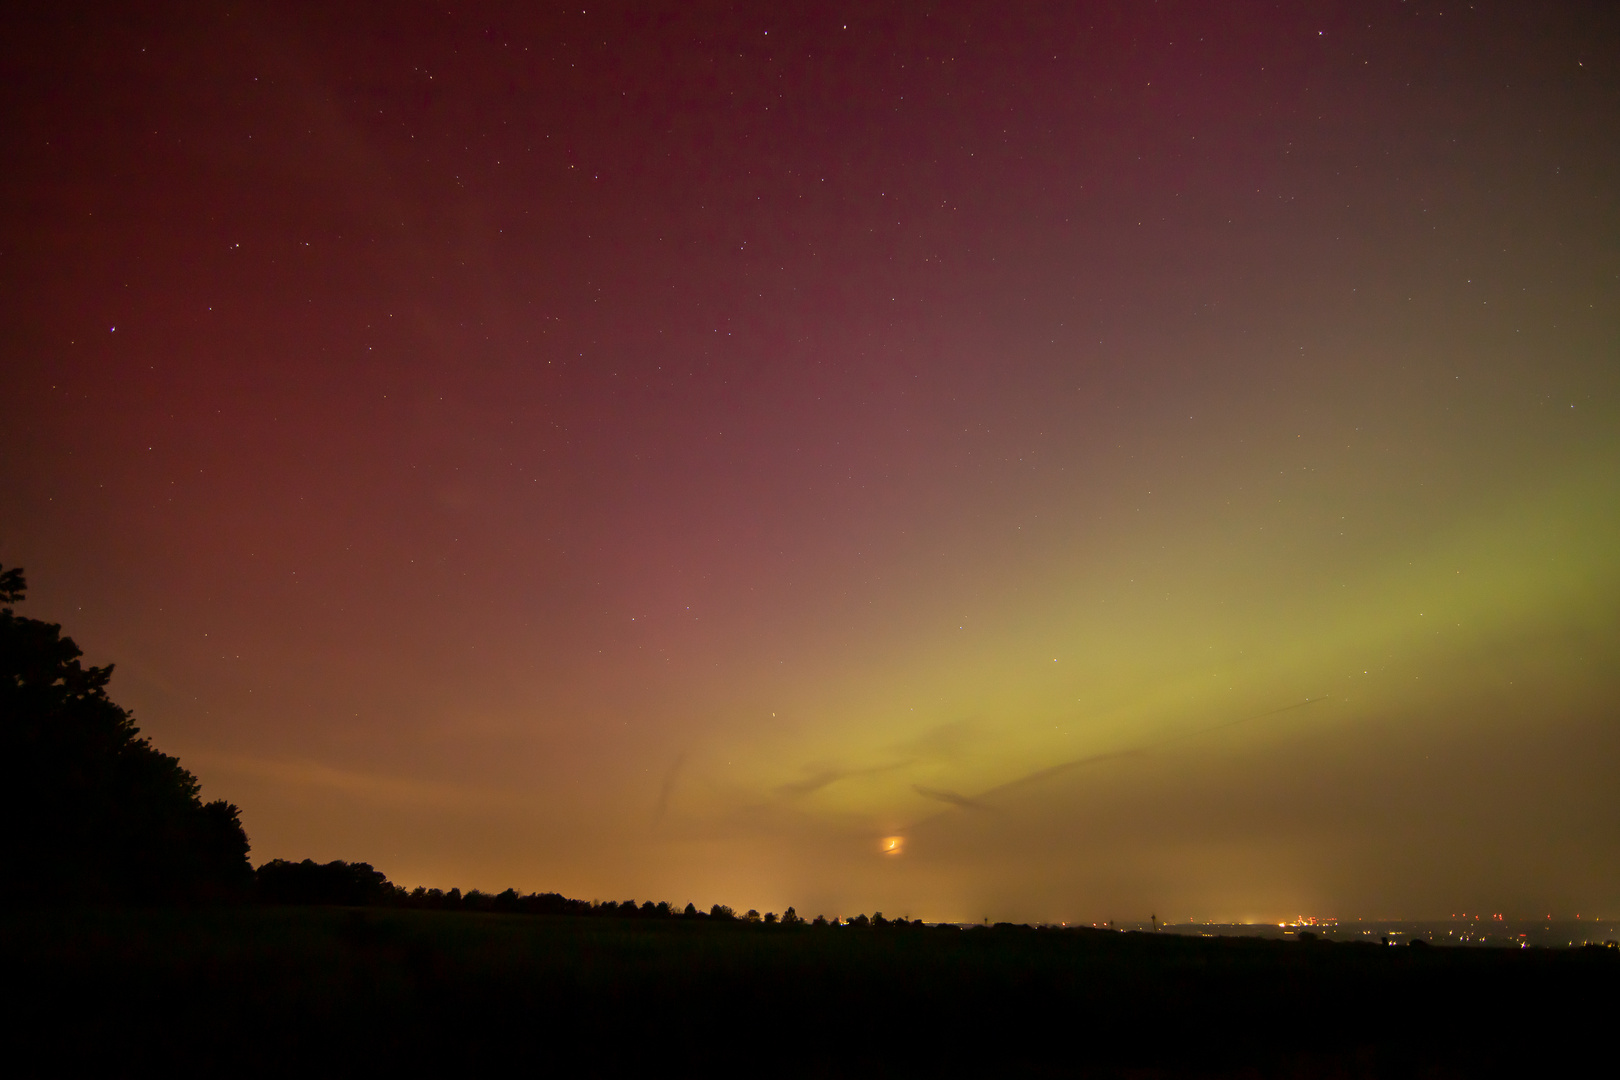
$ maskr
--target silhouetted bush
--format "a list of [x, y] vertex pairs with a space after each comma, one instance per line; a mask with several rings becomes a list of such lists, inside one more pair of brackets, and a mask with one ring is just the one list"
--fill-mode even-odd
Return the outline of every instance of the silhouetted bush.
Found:
[[403, 899], [402, 892], [388, 882], [385, 876], [367, 863], [335, 861], [321, 865], [307, 859], [298, 863], [277, 859], [260, 866], [256, 872], [256, 894], [260, 901], [273, 904], [318, 904], [358, 906], [391, 904]]
[[[114, 668], [81, 666], [81, 649], [54, 624], [17, 616], [9, 605], [0, 609], [0, 809], [5, 826], [0, 831], [0, 895], [9, 904], [86, 902], [187, 902], [244, 898], [253, 884], [248, 841], [235, 806], [222, 801], [202, 804], [196, 777], [140, 736], [132, 715], [110, 700], [105, 690]], [[21, 570], [0, 570], [0, 604], [17, 603], [27, 590]]]

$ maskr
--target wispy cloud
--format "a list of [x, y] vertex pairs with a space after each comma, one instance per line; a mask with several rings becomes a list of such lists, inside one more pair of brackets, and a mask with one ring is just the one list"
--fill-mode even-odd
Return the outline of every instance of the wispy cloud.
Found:
[[842, 780], [891, 772], [906, 767], [910, 762], [901, 761], [881, 765], [855, 768], [826, 767], [816, 770], [804, 779], [779, 785], [774, 790], [778, 795], [789, 798], [800, 797], [816, 792]]
[[362, 802], [394, 808], [467, 809], [485, 809], [517, 806], [521, 801], [514, 793], [437, 781], [344, 769], [315, 761], [275, 759], [203, 752], [189, 752], [186, 761], [206, 768], [211, 776], [233, 774], [245, 776], [283, 788], [315, 788], [337, 793]]
[[666, 814], [680, 773], [685, 763], [687, 755], [683, 752], [678, 754], [666, 772], [660, 787], [653, 820], [655, 825], [662, 821]]
[[962, 795], [954, 791], [934, 789], [914, 784], [913, 789], [916, 793], [926, 798], [956, 806], [963, 809], [976, 810], [987, 810], [992, 808], [982, 801]]

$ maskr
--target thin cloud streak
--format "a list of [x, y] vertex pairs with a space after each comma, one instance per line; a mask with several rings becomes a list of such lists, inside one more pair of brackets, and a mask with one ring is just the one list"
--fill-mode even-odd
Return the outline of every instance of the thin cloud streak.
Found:
[[949, 804], [965, 810], [988, 810], [993, 809], [980, 800], [968, 797], [954, 791], [934, 789], [914, 784], [911, 788], [918, 794], [929, 799]]
[[[913, 790], [924, 797], [964, 810], [983, 810], [994, 809], [989, 800], [1016, 790], [1034, 785], [1081, 768], [1111, 761], [1142, 757], [1166, 745], [1285, 713], [1330, 700], [1331, 696], [1322, 696], [1190, 731], [1177, 733], [1131, 749], [1087, 756], [1040, 769], [971, 797], [952, 792], [913, 785]], [[932, 815], [928, 821], [940, 815]]]

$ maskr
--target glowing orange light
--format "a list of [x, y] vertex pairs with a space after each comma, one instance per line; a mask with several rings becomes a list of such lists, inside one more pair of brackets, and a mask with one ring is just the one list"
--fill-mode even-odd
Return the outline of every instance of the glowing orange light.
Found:
[[904, 842], [904, 837], [900, 836], [890, 836], [883, 839], [881, 843], [881, 849], [885, 855], [896, 856], [902, 853]]

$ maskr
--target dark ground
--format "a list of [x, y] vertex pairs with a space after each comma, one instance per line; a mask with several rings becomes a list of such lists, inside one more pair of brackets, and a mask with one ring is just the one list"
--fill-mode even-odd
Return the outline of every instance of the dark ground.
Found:
[[704, 921], [547, 917], [352, 908], [248, 908], [37, 911], [0, 914], [1, 1011], [7, 1058], [27, 1075], [238, 1075], [493, 1074], [848, 1076], [1407, 1076], [1546, 1075], [1596, 1054], [1613, 1068], [1612, 1033], [1620, 998], [1620, 950], [1496, 950], [1195, 938], [1073, 930], [781, 927]]

